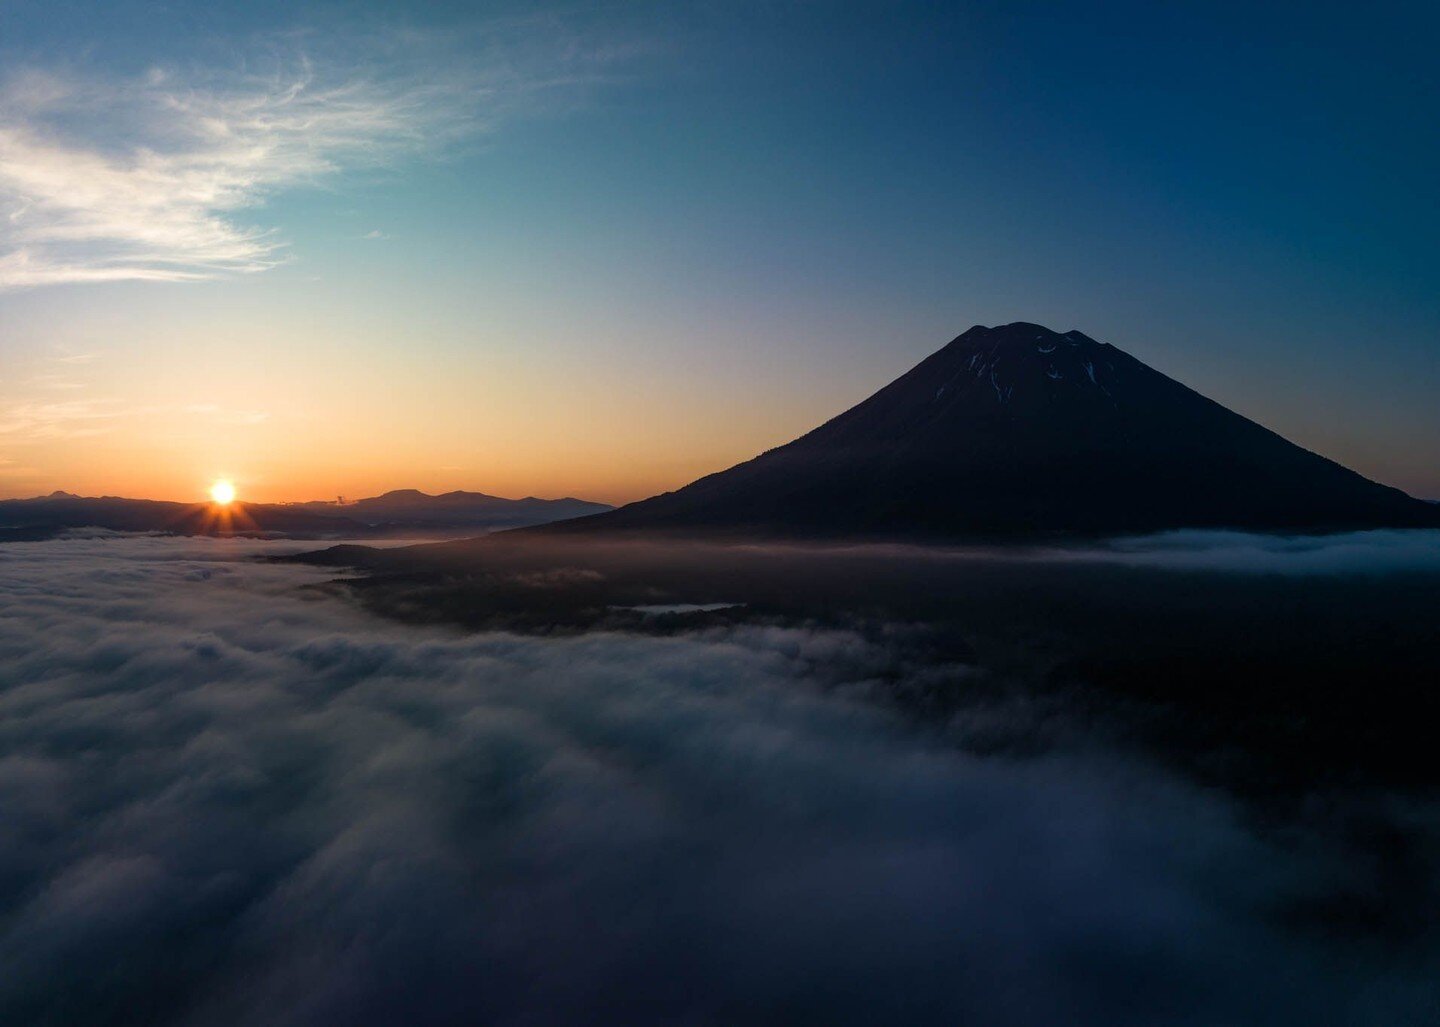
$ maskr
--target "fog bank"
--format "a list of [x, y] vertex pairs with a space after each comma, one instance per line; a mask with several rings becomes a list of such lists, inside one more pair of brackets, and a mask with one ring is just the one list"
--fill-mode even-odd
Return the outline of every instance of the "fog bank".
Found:
[[1128, 759], [1057, 751], [1028, 761], [969, 755], [890, 713], [851, 699], [887, 662], [875, 644], [847, 631], [744, 626], [666, 638], [600, 633], [559, 639], [407, 627], [372, 618], [320, 587], [333, 571], [245, 562], [246, 555], [283, 551], [276, 543], [162, 538], [78, 538], [0, 549], [0, 966], [0, 1019], [14, 1023], [791, 1023], [1146, 1024], [1418, 1022], [1437, 1007], [1425, 960], [1296, 931], [1276, 910], [1344, 883], [1349, 870], [1305, 844], [1281, 846], [1250, 834], [1231, 802]]

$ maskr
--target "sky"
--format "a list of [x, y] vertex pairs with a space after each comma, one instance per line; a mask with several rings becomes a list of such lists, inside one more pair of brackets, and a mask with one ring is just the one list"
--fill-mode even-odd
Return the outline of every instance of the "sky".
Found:
[[266, 501], [362, 496], [402, 487], [627, 501], [675, 487], [793, 438], [877, 389], [970, 326], [1024, 320], [1087, 332], [1302, 444], [1416, 495], [1440, 499], [1440, 160], [1440, 70], [1433, 58], [1440, 20], [1434, 4], [828, 3], [77, 3], [0, 0], [0, 497], [53, 491], [199, 500], [215, 478], [233, 478], [243, 498]]

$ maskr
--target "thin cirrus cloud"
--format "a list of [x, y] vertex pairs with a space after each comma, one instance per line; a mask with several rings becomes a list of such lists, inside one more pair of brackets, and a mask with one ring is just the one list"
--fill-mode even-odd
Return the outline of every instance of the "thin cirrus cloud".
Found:
[[31, 402], [12, 405], [0, 415], [0, 442], [25, 442], [84, 439], [109, 434], [123, 421], [144, 416], [162, 416], [174, 418], [201, 419], [216, 425], [239, 427], [261, 425], [270, 418], [269, 411], [236, 409], [213, 404], [193, 404], [181, 407], [162, 405], [132, 405], [110, 398], [47, 402]]
[[105, 434], [110, 430], [115, 420], [132, 411], [110, 400], [75, 400], [59, 402], [22, 403], [8, 407], [0, 421], [0, 439], [18, 440], [75, 439]]
[[18, 74], [0, 86], [0, 290], [69, 282], [186, 281], [265, 271], [287, 260], [286, 241], [277, 227], [253, 224], [249, 216], [270, 197], [292, 187], [322, 184], [348, 171], [382, 168], [400, 158], [433, 151], [541, 106], [585, 81], [584, 69], [549, 67], [544, 60], [496, 61], [494, 70], [469, 68], [463, 72], [395, 70], [362, 78], [300, 57], [281, 60], [270, 73], [214, 73], [189, 77], [161, 69], [123, 80], [35, 71]]

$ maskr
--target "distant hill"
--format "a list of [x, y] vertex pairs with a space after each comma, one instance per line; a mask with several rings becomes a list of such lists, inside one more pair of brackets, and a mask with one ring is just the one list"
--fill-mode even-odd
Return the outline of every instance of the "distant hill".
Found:
[[1076, 331], [1061, 333], [1024, 322], [991, 328], [976, 325], [868, 399], [787, 445], [673, 491], [607, 513], [539, 529], [548, 534], [608, 531], [757, 533], [790, 536], [872, 536], [918, 538], [1136, 532], [1189, 527], [1316, 531], [1392, 526], [1440, 526], [1440, 510], [1294, 444], [1180, 384], [1131, 356]]
[[467, 528], [493, 530], [539, 524], [611, 511], [612, 506], [572, 498], [544, 499], [532, 497], [508, 499], [477, 492], [454, 491], [433, 496], [413, 489], [403, 489], [341, 505], [333, 503], [311, 503], [291, 504], [285, 508], [316, 514], [340, 515], [371, 527], [436, 529], [445, 528]]
[[487, 531], [531, 525], [612, 510], [611, 506], [574, 499], [506, 499], [478, 493], [456, 492], [433, 496], [414, 490], [401, 490], [343, 505], [329, 503], [261, 504], [234, 502], [224, 509], [208, 503], [193, 504], [114, 497], [81, 497], [61, 490], [44, 497], [0, 501], [0, 541], [21, 541], [47, 538], [67, 529], [91, 528], [137, 532], [163, 532], [185, 535], [251, 534], [281, 534], [304, 537], [362, 537], [411, 531], [422, 534]]
[[86, 498], [62, 491], [44, 497], [0, 501], [0, 542], [44, 539], [64, 530], [90, 528], [135, 532], [162, 532], [185, 535], [252, 534], [282, 534], [303, 537], [355, 536], [364, 532], [363, 524], [342, 516], [311, 513], [277, 505], [234, 503], [223, 509], [208, 503], [193, 504], [114, 497]]

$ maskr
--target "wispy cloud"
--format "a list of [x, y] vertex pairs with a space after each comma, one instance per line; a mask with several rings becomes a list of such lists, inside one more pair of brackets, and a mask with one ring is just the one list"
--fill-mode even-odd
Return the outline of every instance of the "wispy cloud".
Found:
[[134, 412], [113, 401], [105, 400], [75, 400], [62, 402], [21, 403], [9, 407], [0, 418], [0, 437], [12, 440], [66, 439], [84, 438], [104, 434], [111, 430], [115, 419]]
[[39, 374], [30, 379], [31, 384], [37, 388], [49, 390], [75, 390], [84, 388], [84, 384], [55, 374]]
[[536, 60], [442, 62], [464, 71], [442, 71], [409, 57], [397, 63], [393, 51], [384, 58], [354, 64], [382, 70], [359, 75], [300, 55], [273, 62], [270, 72], [184, 74], [159, 68], [128, 80], [31, 70], [0, 83], [0, 290], [60, 283], [132, 280], [185, 281], [264, 271], [288, 259], [286, 241], [278, 228], [249, 221], [268, 198], [287, 188], [321, 184], [350, 169], [377, 168], [488, 129], [579, 82], [573, 71]]
[[164, 416], [178, 418], [201, 418], [216, 425], [239, 427], [260, 425], [270, 418], [269, 411], [236, 409], [214, 404], [193, 404], [184, 406], [127, 404], [113, 397], [52, 402], [30, 402], [14, 404], [0, 410], [0, 442], [20, 443], [46, 440], [87, 438], [109, 434], [121, 421], [146, 416]]
[[38, 473], [35, 467], [22, 465], [15, 460], [4, 456], [0, 456], [0, 479], [16, 479], [30, 477]]

